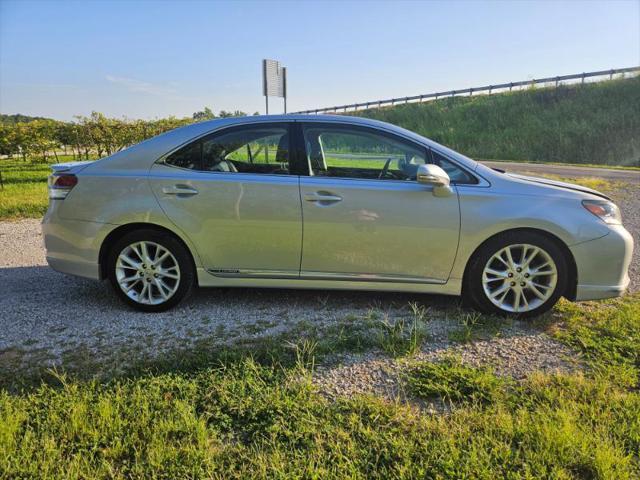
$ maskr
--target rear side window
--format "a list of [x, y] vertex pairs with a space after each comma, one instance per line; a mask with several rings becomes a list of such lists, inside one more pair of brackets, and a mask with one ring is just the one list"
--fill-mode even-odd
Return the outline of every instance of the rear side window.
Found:
[[201, 143], [198, 141], [190, 144], [173, 153], [166, 159], [166, 163], [177, 167], [196, 170], [199, 169], [201, 154]]
[[227, 129], [200, 139], [184, 147], [168, 156], [164, 162], [169, 165], [200, 171], [213, 172], [240, 173], [290, 174], [290, 143], [288, 125], [267, 125], [245, 126]]

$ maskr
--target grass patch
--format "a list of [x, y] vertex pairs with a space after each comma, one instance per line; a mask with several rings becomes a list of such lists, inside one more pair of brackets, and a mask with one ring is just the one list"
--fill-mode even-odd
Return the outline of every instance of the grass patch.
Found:
[[498, 158], [519, 161], [551, 162], [583, 164], [596, 162], [605, 165], [640, 166], [640, 137], [636, 134], [640, 129], [640, 75], [630, 78], [580, 85], [569, 85], [556, 88], [536, 88], [493, 95], [481, 95], [450, 97], [424, 103], [413, 103], [378, 109], [361, 110], [350, 114], [389, 122], [416, 132], [473, 158]]
[[[2, 173], [3, 187], [0, 187], [0, 220], [27, 218], [38, 218], [43, 216], [48, 207], [47, 179], [52, 170], [50, 164], [40, 161], [5, 160], [0, 160], [0, 172]], [[72, 156], [60, 155], [59, 162], [72, 161]]]
[[295, 344], [275, 340], [238, 346], [232, 351], [222, 351], [214, 345], [202, 345], [190, 355], [163, 356], [159, 364], [144, 367], [128, 378], [82, 381], [63, 375], [54, 375], [51, 382], [21, 393], [0, 391], [0, 471], [5, 478], [437, 478], [449, 479], [468, 478], [599, 478], [632, 479], [640, 475], [640, 392], [630, 378], [639, 376], [640, 295], [615, 301], [574, 305], [564, 302], [557, 308], [561, 318], [552, 334], [582, 353], [593, 367], [587, 374], [533, 375], [520, 384], [496, 377], [489, 369], [468, 367], [452, 357], [436, 364], [415, 363], [408, 372], [414, 393], [427, 397], [437, 396], [451, 400], [453, 409], [446, 415], [430, 415], [408, 406], [365, 396], [328, 400], [318, 393], [310, 380], [316, 352], [344, 345], [363, 345], [365, 334], [356, 341], [347, 337], [362, 335], [355, 325], [358, 320], [378, 323], [385, 317], [375, 310], [364, 319], [346, 317], [341, 334], [324, 343], [323, 333], [300, 335]]
[[40, 163], [16, 161], [0, 160], [0, 172], [2, 172], [3, 186], [0, 190], [0, 220], [23, 218], [35, 218], [43, 216], [48, 206], [47, 185], [46, 186], [47, 177], [51, 171], [49, 165]]
[[407, 381], [411, 392], [416, 396], [424, 398], [439, 397], [446, 401], [460, 401], [489, 402], [497, 400], [504, 389], [505, 381], [495, 376], [489, 368], [475, 368], [464, 365], [459, 358], [448, 358], [436, 363], [428, 362], [420, 362], [410, 368]]
[[428, 315], [428, 311], [424, 306], [417, 303], [410, 303], [409, 306], [411, 310], [412, 314], [410, 318], [402, 317], [392, 321], [386, 316], [376, 324], [379, 347], [389, 354], [395, 357], [406, 355], [412, 355], [419, 351], [422, 344], [428, 337], [427, 327]]
[[[539, 161], [531, 162], [532, 163], [546, 165], [569, 166], [582, 167], [612, 169], [619, 170], [640, 171], [640, 166], [618, 165], [608, 165], [588, 163], [578, 163]], [[490, 162], [521, 163], [525, 164], [530, 162], [519, 160], [498, 159], [480, 158], [474, 159], [481, 162]]]
[[457, 319], [458, 328], [449, 333], [449, 339], [454, 342], [463, 343], [468, 343], [475, 340], [490, 338], [499, 335], [502, 327], [510, 322], [511, 320], [491, 315], [482, 314], [475, 311], [458, 311], [454, 318]]
[[606, 376], [614, 382], [622, 386], [636, 388], [640, 387], [640, 293], [610, 301], [600, 307], [579, 305], [563, 301], [557, 308], [563, 313], [563, 322], [554, 329], [554, 335], [560, 340], [581, 352], [597, 374]]
[[605, 192], [610, 192], [625, 187], [627, 183], [600, 178], [593, 177], [577, 178], [568, 178], [553, 174], [541, 173], [536, 172], [532, 175], [539, 177], [546, 178], [563, 182], [570, 183]]

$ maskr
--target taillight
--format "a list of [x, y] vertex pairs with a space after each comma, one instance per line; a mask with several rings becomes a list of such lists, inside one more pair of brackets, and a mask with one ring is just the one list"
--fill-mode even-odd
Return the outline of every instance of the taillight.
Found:
[[51, 174], [48, 179], [49, 199], [65, 199], [74, 186], [78, 184], [78, 179], [76, 175], [72, 174]]

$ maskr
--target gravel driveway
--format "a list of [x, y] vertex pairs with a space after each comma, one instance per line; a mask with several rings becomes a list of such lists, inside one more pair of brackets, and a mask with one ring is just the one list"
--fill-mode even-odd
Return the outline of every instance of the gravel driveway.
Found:
[[[455, 298], [406, 294], [358, 292], [327, 292], [261, 289], [205, 289], [198, 291], [184, 304], [168, 312], [156, 314], [145, 314], [131, 310], [118, 300], [108, 284], [62, 275], [46, 266], [38, 219], [0, 223], [0, 367], [14, 369], [63, 365], [81, 355], [101, 360], [117, 370], [123, 352], [151, 357], [182, 348], [187, 349], [199, 342], [230, 343], [243, 339], [275, 335], [292, 330], [299, 333], [305, 325], [330, 326], [347, 317], [365, 317], [374, 309], [383, 312], [390, 321], [406, 316], [409, 302], [417, 302], [431, 308], [432, 314], [428, 324], [429, 338], [419, 356], [429, 358], [454, 351], [471, 363], [491, 363], [511, 376], [520, 377], [535, 369], [544, 370], [570, 368], [563, 359], [570, 353], [535, 326], [522, 322], [511, 322], [494, 338], [461, 346], [450, 341], [450, 333], [460, 328], [459, 320], [448, 314], [459, 301]], [[327, 393], [348, 393], [389, 390], [384, 386], [397, 365], [374, 353], [341, 358], [339, 366], [319, 367], [317, 383]], [[633, 233], [636, 243], [640, 243], [640, 185], [628, 185], [612, 194], [623, 210], [625, 225]], [[633, 260], [631, 290], [639, 290], [639, 254], [636, 249]]]

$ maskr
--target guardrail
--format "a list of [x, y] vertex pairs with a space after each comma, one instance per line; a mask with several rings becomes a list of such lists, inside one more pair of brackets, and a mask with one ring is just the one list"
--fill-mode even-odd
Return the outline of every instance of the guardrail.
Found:
[[561, 82], [571, 80], [580, 80], [583, 84], [587, 78], [608, 76], [611, 80], [615, 74], [634, 73], [640, 72], [640, 66], [634, 67], [615, 69], [552, 77], [536, 79], [485, 86], [446, 91], [410, 96], [342, 105], [305, 110], [291, 113], [305, 114], [334, 113], [341, 111], [346, 112], [350, 109], [354, 111], [361, 107], [365, 109], [376, 108], [380, 108], [384, 106], [391, 106], [404, 103], [415, 102], [420, 103], [426, 100], [434, 100], [444, 97], [464, 95], [472, 95], [477, 92], [487, 92], [490, 94], [497, 90], [511, 90], [515, 87], [529, 86], [540, 84], [555, 83], [555, 87], [559, 86]]

